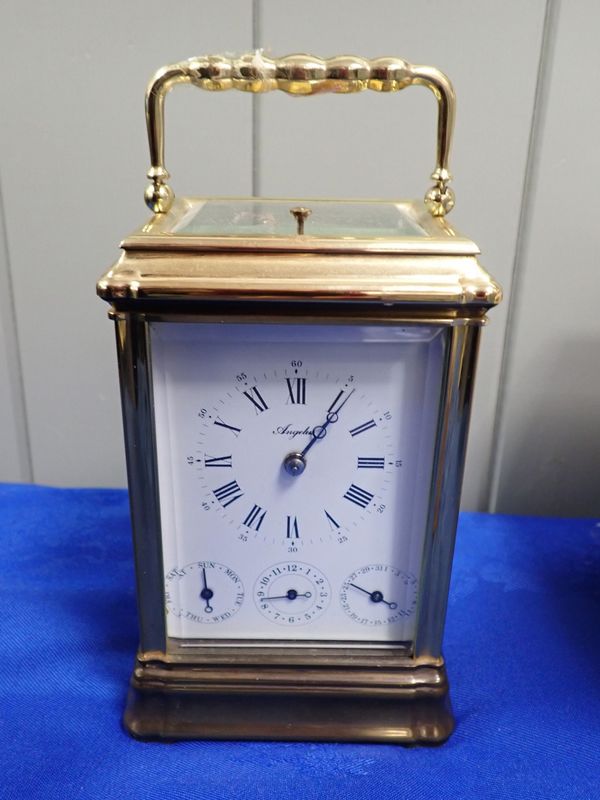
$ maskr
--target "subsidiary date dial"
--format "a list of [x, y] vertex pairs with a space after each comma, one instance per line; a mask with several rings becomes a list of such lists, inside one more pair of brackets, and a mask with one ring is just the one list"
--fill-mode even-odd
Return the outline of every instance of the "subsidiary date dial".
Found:
[[354, 374], [343, 376], [323, 368], [313, 372], [299, 361], [291, 361], [285, 366], [256, 374], [238, 373], [213, 406], [200, 409], [199, 447], [195, 455], [188, 457], [188, 464], [196, 467], [202, 490], [202, 507], [223, 517], [242, 541], [260, 540], [275, 545], [284, 544], [291, 553], [298, 552], [303, 545], [336, 540], [344, 543], [357, 528], [386, 511], [386, 494], [402, 463], [397, 459], [389, 426], [393, 414], [384, 407], [380, 407]]
[[382, 564], [371, 564], [359, 568], [351, 573], [344, 581], [340, 595], [341, 606], [355, 623], [373, 627], [398, 623], [414, 614], [417, 605], [418, 583], [413, 575], [390, 565]]

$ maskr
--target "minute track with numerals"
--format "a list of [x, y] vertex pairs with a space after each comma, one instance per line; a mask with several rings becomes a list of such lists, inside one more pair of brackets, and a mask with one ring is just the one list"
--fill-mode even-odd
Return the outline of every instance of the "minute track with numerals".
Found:
[[371, 515], [384, 510], [386, 495], [397, 461], [388, 425], [392, 416], [390, 411], [378, 407], [355, 374], [341, 375], [313, 369], [301, 366], [283, 365], [261, 373], [241, 372], [233, 377], [231, 388], [212, 407], [200, 409], [200, 451], [195, 458], [200, 484], [204, 490], [201, 501], [226, 520], [241, 541], [259, 540], [297, 552], [306, 544], [335, 540], [343, 544]]

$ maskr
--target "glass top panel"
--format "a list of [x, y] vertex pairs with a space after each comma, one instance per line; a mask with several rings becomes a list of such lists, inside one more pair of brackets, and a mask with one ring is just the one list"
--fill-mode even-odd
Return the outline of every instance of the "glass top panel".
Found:
[[401, 206], [391, 202], [357, 202], [273, 200], [251, 198], [230, 200], [222, 199], [209, 200], [191, 212], [173, 229], [172, 233], [193, 236], [281, 237], [292, 236], [297, 233], [297, 222], [290, 210], [301, 206], [311, 211], [305, 222], [304, 235], [315, 237], [334, 237], [358, 239], [426, 237], [427, 233], [409, 215]]

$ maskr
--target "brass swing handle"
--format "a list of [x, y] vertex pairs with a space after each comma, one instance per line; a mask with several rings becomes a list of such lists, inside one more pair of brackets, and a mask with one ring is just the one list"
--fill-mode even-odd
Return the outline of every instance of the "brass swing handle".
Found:
[[327, 92], [338, 93], [353, 93], [368, 89], [380, 92], [397, 92], [413, 84], [426, 86], [433, 92], [438, 102], [437, 145], [436, 168], [430, 177], [436, 182], [425, 194], [424, 203], [433, 216], [443, 216], [454, 207], [454, 195], [448, 184], [451, 179], [448, 164], [455, 110], [455, 95], [451, 82], [442, 72], [430, 66], [412, 65], [399, 58], [385, 57], [369, 60], [354, 56], [344, 55], [326, 59], [306, 54], [291, 55], [273, 60], [257, 51], [234, 58], [220, 55], [201, 56], [163, 67], [155, 74], [146, 91], [146, 116], [151, 163], [147, 176], [152, 182], [145, 191], [145, 202], [154, 213], [166, 213], [172, 205], [174, 194], [167, 182], [170, 176], [164, 165], [164, 98], [173, 86], [179, 83], [188, 83], [209, 91], [237, 90], [258, 93], [280, 90], [298, 96]]

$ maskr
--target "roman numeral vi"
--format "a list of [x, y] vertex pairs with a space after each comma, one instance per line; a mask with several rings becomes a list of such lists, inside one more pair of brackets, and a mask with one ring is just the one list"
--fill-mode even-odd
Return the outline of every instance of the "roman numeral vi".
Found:
[[297, 518], [293, 517], [287, 516], [287, 529], [286, 538], [299, 538], [299, 528]]

